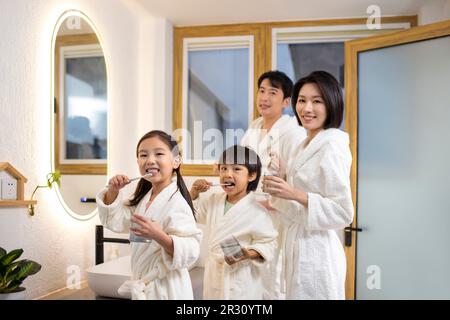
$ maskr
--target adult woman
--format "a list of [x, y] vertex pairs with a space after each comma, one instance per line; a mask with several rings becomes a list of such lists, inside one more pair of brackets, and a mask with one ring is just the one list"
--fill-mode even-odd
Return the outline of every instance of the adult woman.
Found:
[[353, 218], [353, 204], [352, 204], [349, 178], [352, 158], [349, 148], [349, 139], [347, 134], [338, 129], [343, 117], [343, 100], [340, 86], [333, 76], [323, 71], [316, 71], [296, 82], [293, 92], [293, 108], [299, 124], [305, 128], [308, 135], [299, 148], [294, 161], [286, 169], [279, 157], [274, 156], [271, 166], [280, 171], [280, 176], [266, 176], [263, 183], [263, 190], [273, 196], [270, 205], [282, 213], [285, 225], [283, 247], [284, 251], [283, 272], [286, 283], [286, 299], [345, 299], [345, 284], [346, 262], [343, 247], [336, 232], [350, 224]]

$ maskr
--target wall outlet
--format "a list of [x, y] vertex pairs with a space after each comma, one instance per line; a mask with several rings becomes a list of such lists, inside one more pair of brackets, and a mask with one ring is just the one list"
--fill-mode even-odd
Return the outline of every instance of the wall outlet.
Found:
[[1, 199], [4, 200], [17, 200], [17, 180], [13, 179], [5, 178], [1, 180]]

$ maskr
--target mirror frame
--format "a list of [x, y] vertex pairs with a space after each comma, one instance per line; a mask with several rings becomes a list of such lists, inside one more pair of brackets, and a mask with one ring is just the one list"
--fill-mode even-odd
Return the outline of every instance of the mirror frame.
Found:
[[[84, 20], [94, 32], [102, 49], [105, 62], [107, 81], [107, 98], [106, 96], [107, 105], [109, 108], [110, 79], [109, 60], [104, 50], [104, 45], [99, 32], [91, 20], [82, 12], [76, 9], [71, 9], [63, 12], [58, 18], [54, 27], [51, 42], [51, 50], [50, 54], [51, 58], [50, 65], [51, 72], [50, 91], [50, 105], [51, 123], [50, 128], [51, 144], [50, 151], [51, 167], [52, 173], [60, 169], [56, 162], [56, 150], [58, 147], [54, 144], [57, 142], [55, 138], [60, 133], [55, 131], [59, 129], [57, 125], [56, 112], [57, 104], [56, 106], [55, 83], [56, 57], [55, 53], [57, 37], [62, 24], [66, 21], [67, 18], [75, 16]], [[95, 208], [91, 213], [83, 215], [74, 212], [66, 203], [59, 187], [55, 185], [55, 191], [60, 202], [68, 214], [76, 220], [84, 221], [89, 220], [95, 216], [99, 211]], [[107, 120], [107, 160], [105, 174], [107, 179], [108, 165], [108, 158], [110, 143], [109, 124], [110, 126], [110, 113], [108, 109]], [[69, 174], [74, 174], [87, 175], [88, 173], [73, 172]]]

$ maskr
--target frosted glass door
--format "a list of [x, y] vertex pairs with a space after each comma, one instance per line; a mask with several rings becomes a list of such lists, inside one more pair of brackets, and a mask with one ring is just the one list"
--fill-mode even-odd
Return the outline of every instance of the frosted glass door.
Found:
[[438, 38], [359, 53], [358, 64], [358, 163], [357, 196], [358, 225], [364, 232], [358, 233], [356, 249], [356, 299], [450, 299], [450, 36]]

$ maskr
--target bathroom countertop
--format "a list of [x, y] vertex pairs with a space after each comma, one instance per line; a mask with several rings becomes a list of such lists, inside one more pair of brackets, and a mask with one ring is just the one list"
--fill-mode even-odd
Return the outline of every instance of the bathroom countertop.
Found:
[[65, 289], [59, 290], [39, 298], [36, 300], [117, 300], [113, 298], [111, 298], [98, 296], [88, 287], [86, 283], [83, 283], [79, 289]]
[[[86, 281], [85, 281], [80, 284], [80, 289], [70, 289], [66, 288], [58, 290], [40, 297], [35, 300], [119, 300], [121, 299], [99, 296], [97, 296], [94, 291], [90, 289]], [[191, 279], [193, 286], [194, 300], [201, 300], [203, 292], [203, 277], [204, 269], [201, 267], [195, 267], [190, 272]]]

